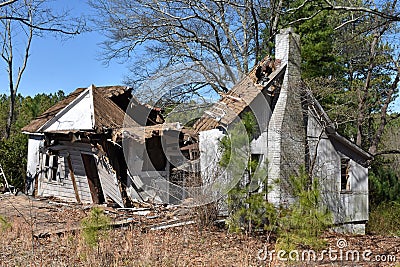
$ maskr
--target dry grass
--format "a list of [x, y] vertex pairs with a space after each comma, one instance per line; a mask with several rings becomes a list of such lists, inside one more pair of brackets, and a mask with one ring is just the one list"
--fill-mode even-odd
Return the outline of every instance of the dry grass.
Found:
[[109, 230], [107, 235], [101, 239], [99, 246], [95, 248], [86, 245], [80, 233], [74, 234], [70, 233], [60, 236], [54, 236], [44, 239], [31, 239], [30, 228], [24, 221], [16, 220], [12, 222], [12, 227], [2, 232], [0, 261], [3, 266], [26, 266], [29, 262], [36, 266], [252, 266], [257, 263], [257, 251], [263, 244], [261, 239], [240, 235], [229, 235], [222, 231], [211, 229], [200, 232], [196, 226], [189, 226], [166, 230], [142, 232], [142, 228], [138, 226]]
[[[11, 227], [0, 227], [0, 266], [171, 266], [279, 266], [283, 266], [283, 262], [262, 261], [258, 259], [259, 249], [264, 249], [267, 242], [267, 235], [251, 236], [228, 233], [223, 229], [193, 225], [154, 231], [148, 230], [150, 225], [167, 220], [174, 216], [170, 211], [157, 213], [160, 217], [156, 219], [146, 219], [142, 216], [134, 217], [135, 223], [128, 227], [108, 230], [106, 235], [101, 238], [98, 247], [92, 248], [86, 244], [80, 232], [67, 232], [60, 236], [54, 234], [46, 238], [32, 238], [32, 230], [42, 229], [47, 225], [51, 231], [56, 226], [66, 229], [76, 226], [79, 221], [91, 211], [81, 206], [61, 207], [48, 206], [41, 202], [35, 203], [25, 210], [28, 214], [15, 212], [10, 209], [5, 210], [6, 204], [0, 201], [0, 215], [5, 216]], [[400, 266], [400, 238], [396, 237], [372, 236], [347, 236], [329, 233], [325, 236], [331, 248], [335, 248], [338, 238], [344, 238], [348, 244], [347, 249], [362, 251], [366, 249], [372, 250], [374, 254], [396, 255], [398, 262], [346, 262], [338, 261], [332, 262], [328, 260], [321, 262], [298, 263], [297, 266]], [[111, 212], [107, 215], [114, 221], [117, 213]], [[292, 261], [288, 266], [296, 266]]]

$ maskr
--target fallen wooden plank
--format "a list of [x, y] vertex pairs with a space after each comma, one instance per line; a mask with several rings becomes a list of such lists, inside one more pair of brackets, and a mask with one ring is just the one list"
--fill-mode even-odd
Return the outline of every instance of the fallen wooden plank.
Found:
[[149, 208], [117, 208], [118, 212], [119, 210], [128, 211], [143, 211], [152, 210]]
[[[71, 233], [74, 234], [79, 231], [83, 229], [83, 227], [79, 226], [75, 226], [77, 227], [72, 227], [59, 229], [48, 231], [33, 232], [33, 237], [37, 239], [40, 238], [44, 238], [49, 237], [53, 235], [59, 235], [57, 236], [63, 235], [67, 233]], [[111, 222], [111, 223], [107, 225], [111, 228], [117, 228], [127, 226], [137, 222], [134, 218], [128, 218], [126, 219]]]
[[182, 221], [184, 222], [179, 222], [171, 224], [164, 224], [152, 226], [149, 230], [161, 230], [171, 228], [183, 226], [188, 225], [195, 224], [195, 221]]

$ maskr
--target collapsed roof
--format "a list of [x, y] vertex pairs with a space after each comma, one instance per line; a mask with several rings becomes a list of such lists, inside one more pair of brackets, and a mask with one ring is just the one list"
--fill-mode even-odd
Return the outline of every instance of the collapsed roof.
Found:
[[125, 111], [131, 104], [131, 110], [138, 113], [146, 112], [151, 115], [147, 120], [135, 119], [129, 121], [129, 125], [133, 126], [148, 125], [159, 123], [163, 121], [158, 112], [153, 110], [150, 106], [142, 105], [131, 95], [132, 88], [125, 86], [107, 86], [97, 87], [92, 85], [87, 88], [78, 88], [64, 99], [57, 103], [42, 114], [33, 120], [26, 126], [22, 128], [22, 131], [28, 133], [42, 133], [46, 132], [61, 133], [65, 133], [77, 131], [92, 131], [96, 133], [100, 133], [108, 129], [119, 129], [123, 128], [125, 117]]
[[[273, 95], [276, 88], [276, 80], [283, 76], [286, 66], [287, 65], [282, 65], [280, 60], [273, 61], [268, 57], [266, 57], [254, 67], [251, 72], [242, 79], [229, 91], [225, 94], [223, 94], [221, 100], [213, 105], [194, 125], [194, 129], [198, 132], [213, 129], [220, 125], [227, 126], [234, 121], [236, 117], [240, 115], [261, 92], [264, 88], [268, 88], [269, 94]], [[260, 79], [259, 72], [265, 66], [270, 66], [270, 71], [264, 80]]]

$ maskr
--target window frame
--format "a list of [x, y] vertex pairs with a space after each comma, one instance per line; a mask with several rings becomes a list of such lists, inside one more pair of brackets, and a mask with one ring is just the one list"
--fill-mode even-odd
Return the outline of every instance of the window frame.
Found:
[[340, 192], [343, 193], [350, 193], [352, 192], [351, 183], [351, 178], [350, 174], [351, 166], [351, 161], [350, 159], [346, 157], [342, 157], [340, 160]]

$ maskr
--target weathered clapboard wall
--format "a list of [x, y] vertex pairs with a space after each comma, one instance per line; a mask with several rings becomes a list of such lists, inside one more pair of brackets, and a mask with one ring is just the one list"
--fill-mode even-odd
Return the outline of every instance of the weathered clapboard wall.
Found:
[[59, 142], [61, 143], [53, 148], [59, 152], [59, 165], [57, 179], [55, 182], [48, 178], [49, 174], [46, 178], [44, 164], [43, 155], [42, 153], [41, 166], [41, 173], [38, 180], [38, 196], [48, 197], [49, 196], [53, 196], [67, 201], [76, 202], [75, 192], [68, 168], [67, 157], [70, 157], [80, 199], [84, 203], [91, 203], [93, 202], [88, 183], [82, 158], [81, 153], [93, 153], [91, 145], [77, 142], [73, 143], [67, 142]]
[[97, 165], [99, 177], [103, 191], [104, 196], [110, 198], [122, 207], [124, 207], [123, 200], [121, 194], [120, 188], [116, 174], [112, 167], [108, 161], [104, 156], [99, 156], [101, 157], [96, 157], [95, 156]]
[[[368, 168], [357, 162], [358, 156], [354, 154], [348, 154], [337, 145], [325, 134], [324, 129], [318, 122], [315, 116], [309, 116], [308, 123], [308, 142], [310, 150], [310, 158], [314, 160], [313, 171], [313, 176], [319, 179], [322, 200], [325, 206], [332, 212], [333, 218], [333, 223], [339, 225], [343, 225], [348, 228], [338, 229], [336, 230], [361, 234], [365, 234], [365, 224], [368, 220]], [[349, 190], [341, 190], [341, 158], [348, 157], [350, 166], [349, 169], [349, 182], [350, 186]]]

